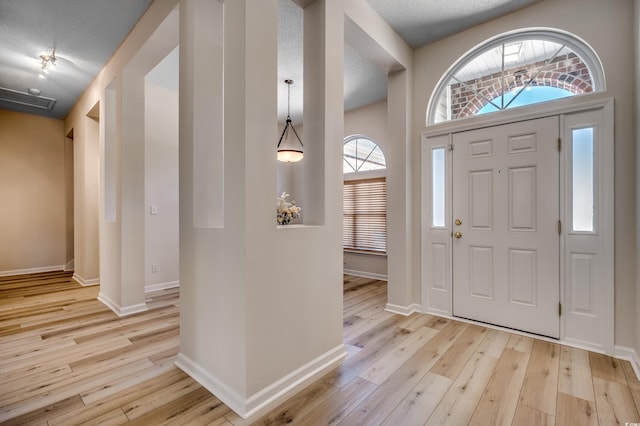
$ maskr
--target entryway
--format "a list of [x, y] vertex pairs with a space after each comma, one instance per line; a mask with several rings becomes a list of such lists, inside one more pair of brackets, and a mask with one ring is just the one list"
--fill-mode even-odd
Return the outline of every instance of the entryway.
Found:
[[568, 344], [606, 353], [614, 353], [614, 277], [613, 272], [614, 162], [613, 101], [609, 99], [588, 101], [573, 99], [555, 101], [553, 108], [546, 105], [523, 108], [518, 111], [434, 125], [423, 133], [421, 149], [421, 312], [448, 317], [458, 317], [558, 339]]
[[452, 137], [453, 271], [453, 315], [556, 338], [559, 334], [560, 273], [559, 232], [559, 118], [556, 116], [457, 133]]

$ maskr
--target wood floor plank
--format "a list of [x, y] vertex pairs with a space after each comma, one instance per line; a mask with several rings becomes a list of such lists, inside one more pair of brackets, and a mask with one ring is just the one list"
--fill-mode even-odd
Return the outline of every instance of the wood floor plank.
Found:
[[589, 400], [581, 399], [571, 395], [560, 392], [558, 395], [557, 405], [556, 420], [557, 425], [575, 425], [594, 426], [599, 425], [595, 402]]
[[626, 377], [628, 385], [633, 389], [640, 389], [640, 380], [636, 374], [630, 362], [625, 360], [619, 360]]
[[0, 421], [35, 410], [40, 409], [45, 406], [50, 405], [96, 386], [93, 381], [97, 380], [102, 383], [132, 374], [153, 364], [146, 359], [120, 366], [116, 366], [96, 371], [88, 371], [80, 373], [73, 372], [62, 380], [49, 380], [41, 384], [32, 385], [28, 388], [11, 393], [0, 398], [0, 406], [3, 407], [0, 413]]
[[12, 347], [11, 352], [4, 350], [5, 354], [0, 359], [0, 371], [4, 375], [11, 371], [22, 368], [26, 365], [30, 366], [39, 365], [41, 359], [50, 359], [49, 357], [59, 352], [73, 347], [77, 348], [76, 342], [70, 339], [51, 341], [46, 341], [39, 339], [36, 341], [22, 344], [14, 342], [5, 346]]
[[439, 334], [430, 340], [413, 356], [397, 370], [367, 398], [363, 402], [356, 410], [346, 417], [343, 424], [347, 425], [360, 424], [381, 424], [439, 360], [440, 358], [466, 329], [468, 325], [458, 322], [451, 322], [441, 330]]
[[544, 426], [556, 426], [555, 416], [546, 413], [521, 404], [519, 404], [513, 417], [512, 425]]
[[57, 366], [51, 366], [47, 364], [41, 365], [29, 366], [24, 368], [2, 373], [2, 382], [0, 385], [0, 396], [15, 392], [16, 389], [20, 389], [24, 387], [26, 383], [34, 382], [39, 383], [48, 380], [56, 380], [68, 375], [73, 372], [68, 365], [64, 364]]
[[73, 410], [84, 409], [84, 404], [79, 394], [70, 396], [70, 397], [57, 401], [52, 404], [30, 411], [22, 415], [16, 416], [2, 422], [3, 426], [8, 426], [34, 424], [39, 422], [43, 422], [46, 424], [51, 417]]
[[501, 424], [524, 425], [603, 425], [640, 422], [640, 384], [629, 362], [543, 341], [524, 335], [459, 322], [454, 319], [416, 313], [405, 317], [385, 311], [387, 286], [385, 281], [344, 275], [344, 341], [349, 354], [339, 366], [258, 418], [242, 419], [197, 382], [173, 365], [179, 349], [180, 313], [179, 288], [146, 294], [147, 311], [121, 318], [97, 300], [99, 286], [83, 287], [72, 280], [72, 273], [43, 273], [0, 278], [0, 423], [52, 426], [128, 424], [161, 425], [203, 424], [233, 426], [284, 424], [403, 425], [424, 424], [431, 425]]
[[338, 389], [322, 379], [312, 384], [307, 388], [297, 394], [256, 420], [245, 420], [232, 413], [225, 415], [227, 419], [231, 420], [234, 426], [245, 426], [249, 425], [264, 426], [278, 424], [293, 424], [297, 423], [304, 417], [334, 394]]
[[119, 407], [118, 408], [91, 419], [92, 423], [97, 425], [104, 426], [116, 426], [120, 425], [127, 424], [129, 420]]
[[531, 352], [534, 342], [533, 338], [517, 334], [511, 334], [506, 347], [506, 349], [510, 349], [519, 351], [527, 354]]
[[201, 386], [190, 377], [187, 377], [167, 387], [148, 394], [142, 395], [137, 399], [127, 403], [122, 406], [123, 410], [129, 419], [135, 419], [144, 415], [158, 407], [169, 403], [174, 399], [191, 393]]
[[384, 425], [390, 426], [403, 425], [420, 425], [425, 423], [450, 387], [453, 381], [449, 378], [432, 372], [428, 372], [382, 423]]
[[179, 419], [195, 407], [206, 401], [212, 401], [216, 398], [212, 394], [202, 387], [198, 387], [189, 393], [172, 399], [166, 403], [153, 409], [134, 419], [130, 418], [129, 414], [126, 415], [131, 420], [126, 424], [133, 425], [139, 425], [143, 426], [154, 425], [163, 425]]
[[[434, 326], [428, 325], [428, 323], [433, 324], [435, 319], [439, 318], [428, 314], [422, 314], [414, 313], [406, 317], [403, 327], [411, 331], [414, 331], [422, 327], [432, 328], [440, 330], [443, 326]], [[440, 318], [445, 324], [446, 324], [446, 319]]]
[[589, 353], [584, 350], [568, 347], [562, 347], [560, 350], [560, 365], [559, 372], [558, 391], [579, 399], [595, 402], [595, 397], [594, 395]]
[[451, 379], [455, 379], [463, 368], [468, 362], [471, 356], [475, 351], [489, 330], [481, 326], [470, 325], [441, 358], [437, 364], [433, 367], [432, 372]]
[[386, 311], [381, 311], [377, 314], [368, 318], [354, 317], [350, 317], [344, 324], [344, 330], [343, 332], [344, 340], [349, 340], [355, 338], [360, 335], [367, 332], [371, 328], [395, 316], [393, 313]]
[[322, 379], [340, 388], [349, 383], [373, 362], [393, 349], [396, 345], [401, 343], [411, 332], [401, 326], [404, 318], [396, 316], [378, 325], [349, 343], [362, 349], [353, 356], [348, 358], [340, 365], [330, 372], [325, 375]]
[[[439, 425], [464, 425], [468, 423], [485, 390], [488, 383], [493, 374], [499, 358], [491, 355], [490, 351], [482, 350], [481, 344], [449, 389], [425, 424], [430, 426]], [[493, 346], [496, 340], [487, 335], [485, 339], [489, 338], [489, 346]], [[506, 344], [506, 339], [503, 339], [502, 347]]]
[[489, 329], [478, 347], [477, 352], [483, 353], [495, 358], [498, 359], [501, 357], [504, 350], [505, 349], [510, 337], [510, 334], [504, 331], [494, 330], [496, 329]]
[[615, 381], [608, 380], [597, 377], [594, 371], [594, 388], [599, 425], [623, 425], [626, 423], [640, 423], [640, 416], [628, 386]]
[[360, 375], [360, 377], [377, 385], [380, 385], [418, 351], [432, 338], [438, 334], [437, 330], [422, 327], [406, 337], [406, 339], [392, 350], [369, 365]]
[[[546, 341], [536, 340], [533, 346], [520, 395], [519, 405], [533, 409], [532, 414], [539, 412], [544, 413], [551, 417], [555, 417], [558, 386], [559, 362], [559, 356], [558, 345]], [[521, 409], [524, 414], [530, 410]]]
[[628, 384], [636, 405], [636, 409], [640, 412], [640, 381], [636, 375], [634, 369], [629, 361], [620, 361]]
[[627, 383], [626, 377], [620, 361], [608, 355], [591, 352], [589, 354], [591, 368], [593, 377], [616, 382], [626, 385]]
[[[187, 380], [193, 384], [193, 380], [176, 367], [164, 373], [118, 393], [102, 399], [93, 403], [83, 404], [83, 407], [72, 410], [52, 416], [49, 420], [49, 426], [70, 426], [90, 424], [93, 423], [93, 419], [116, 408], [120, 408], [135, 401], [152, 394], [166, 392], [173, 384], [182, 380]], [[81, 395], [77, 396], [81, 399]]]
[[125, 376], [106, 381], [95, 387], [88, 389], [81, 393], [84, 404], [90, 404], [116, 394], [124, 390], [162, 374], [170, 369], [175, 368], [172, 366], [159, 367], [151, 363], [146, 369], [139, 369]]
[[323, 425], [334, 425], [339, 424], [341, 420], [353, 410], [372, 392], [377, 388], [374, 384], [360, 378], [356, 378], [350, 384], [332, 394], [324, 401], [319, 405], [312, 409], [297, 422], [298, 425], [306, 425], [310, 426]]
[[224, 424], [220, 422], [221, 419], [224, 423], [228, 423], [224, 416], [232, 411], [227, 406], [218, 399], [212, 396], [199, 403], [194, 405], [188, 410], [183, 413], [178, 417], [165, 423], [167, 425], [183, 426], [185, 425], [194, 426], [216, 424]]
[[521, 389], [529, 359], [529, 354], [521, 352], [515, 349], [507, 348], [503, 353], [482, 397], [479, 402], [477, 407], [469, 422], [470, 425], [511, 425], [514, 416], [518, 401], [519, 394]]

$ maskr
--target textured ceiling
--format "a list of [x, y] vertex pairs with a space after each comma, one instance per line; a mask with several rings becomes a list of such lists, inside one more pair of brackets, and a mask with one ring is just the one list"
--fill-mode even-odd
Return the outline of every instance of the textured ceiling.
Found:
[[366, 0], [398, 33], [412, 47], [419, 47], [503, 15], [537, 2], [541, 0]]
[[[105, 65], [146, 9], [153, 0], [0, 0], [0, 86], [20, 92], [27, 92], [29, 88], [38, 89], [42, 96], [57, 99], [52, 111], [41, 111], [26, 107], [18, 107], [0, 102], [0, 108], [11, 109], [58, 118], [64, 117], [101, 68]], [[58, 59], [56, 68], [44, 80], [39, 79], [40, 69], [39, 55], [54, 47]]]
[[[92, 80], [109, 59], [153, 0], [0, 0], [0, 87], [26, 93], [30, 88], [39, 89], [41, 96], [57, 99], [57, 103], [51, 112], [0, 102], [0, 108], [10, 109], [58, 118], [63, 118]], [[411, 46], [418, 47], [540, 0], [366, 0]], [[302, 113], [303, 84], [302, 57], [302, 38], [303, 28], [302, 9], [290, 0], [277, 0], [280, 11], [278, 65], [278, 118], [285, 119], [287, 108], [287, 86], [284, 79], [294, 80], [291, 90], [291, 115], [294, 122], [300, 122]], [[345, 69], [344, 73], [345, 111], [386, 99], [386, 72], [369, 62], [362, 53], [347, 45], [345, 49]], [[149, 78], [165, 87], [177, 89], [177, 49], [150, 74]], [[40, 69], [39, 55], [52, 47], [56, 49], [59, 66], [44, 80], [39, 79]]]
[[[287, 86], [284, 82], [285, 78], [295, 81], [291, 88], [291, 117], [294, 124], [302, 122], [303, 86], [303, 10], [290, 0], [278, 0], [279, 12], [278, 47], [278, 117], [283, 123], [287, 113]], [[386, 90], [387, 80], [385, 72], [368, 61], [356, 50], [346, 44], [344, 60], [344, 80], [345, 110], [350, 110], [386, 99]]]

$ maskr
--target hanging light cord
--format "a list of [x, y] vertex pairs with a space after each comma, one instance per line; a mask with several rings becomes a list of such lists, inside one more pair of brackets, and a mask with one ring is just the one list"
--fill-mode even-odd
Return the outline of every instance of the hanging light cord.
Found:
[[304, 146], [300, 138], [292, 124], [292, 121], [290, 117], [290, 87], [293, 81], [289, 79], [285, 80], [288, 90], [288, 106], [287, 117], [285, 127], [276, 148], [279, 148], [286, 133], [288, 128], [291, 127], [301, 146], [305, 147]]

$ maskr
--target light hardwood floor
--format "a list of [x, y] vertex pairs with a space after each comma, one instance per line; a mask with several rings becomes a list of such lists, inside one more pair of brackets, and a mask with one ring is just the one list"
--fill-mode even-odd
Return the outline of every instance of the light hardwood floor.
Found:
[[386, 303], [386, 282], [345, 276], [344, 293], [344, 339], [349, 355], [343, 364], [261, 418], [244, 421], [201, 386], [173, 365], [179, 343], [179, 306], [177, 289], [150, 294], [147, 312], [120, 319], [96, 299], [98, 287], [82, 287], [74, 283], [67, 272], [0, 278], [0, 424], [66, 425], [161, 424], [189, 425], [194, 424], [231, 425], [259, 424], [350, 425], [610, 425], [640, 422], [640, 386], [628, 362], [531, 338], [428, 315], [397, 316], [383, 310]]

